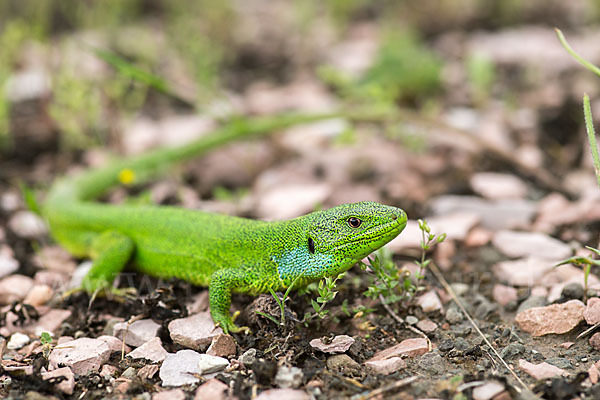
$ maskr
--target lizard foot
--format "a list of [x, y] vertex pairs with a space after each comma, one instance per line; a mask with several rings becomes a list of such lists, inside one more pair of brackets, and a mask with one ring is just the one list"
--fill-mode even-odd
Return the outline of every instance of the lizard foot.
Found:
[[107, 287], [101, 287], [92, 292], [88, 290], [83, 286], [81, 286], [65, 291], [62, 295], [63, 300], [71, 296], [76, 293], [85, 292], [90, 294], [90, 306], [97, 297], [104, 297], [112, 301], [116, 301], [122, 303], [128, 300], [132, 300], [137, 298], [137, 290], [132, 287], [121, 288]]
[[246, 334], [250, 334], [252, 333], [249, 327], [245, 326], [240, 327], [235, 324], [234, 321], [240, 314], [240, 311], [235, 311], [231, 318], [227, 318], [223, 320], [216, 322], [215, 326], [221, 327], [226, 334], [243, 332]]

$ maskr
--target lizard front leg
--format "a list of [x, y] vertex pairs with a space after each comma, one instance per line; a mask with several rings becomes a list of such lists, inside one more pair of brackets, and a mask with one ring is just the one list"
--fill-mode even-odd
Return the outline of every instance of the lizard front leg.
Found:
[[212, 274], [209, 289], [209, 302], [211, 315], [215, 323], [222, 328], [225, 333], [244, 331], [249, 332], [249, 327], [239, 327], [235, 325], [230, 313], [231, 297], [231, 293], [235, 292], [255, 294], [267, 292], [269, 287], [276, 290], [282, 285], [277, 274], [272, 272], [267, 268], [254, 267], [253, 268], [227, 268], [216, 271]]
[[239, 289], [244, 287], [244, 279], [245, 271], [240, 268], [227, 268], [216, 271], [212, 274], [209, 289], [209, 300], [210, 312], [213, 320], [216, 325], [221, 327], [225, 333], [245, 331], [249, 332], [249, 327], [239, 327], [235, 325], [230, 314], [231, 294], [234, 289]]
[[131, 258], [135, 247], [133, 241], [127, 236], [115, 231], [106, 231], [93, 238], [91, 245], [89, 249], [89, 253], [93, 261], [92, 267], [83, 279], [82, 286], [66, 293], [68, 295], [75, 291], [82, 290], [94, 296], [99, 293], [107, 294], [120, 294], [119, 290], [112, 288], [112, 283], [119, 272], [124, 268]]

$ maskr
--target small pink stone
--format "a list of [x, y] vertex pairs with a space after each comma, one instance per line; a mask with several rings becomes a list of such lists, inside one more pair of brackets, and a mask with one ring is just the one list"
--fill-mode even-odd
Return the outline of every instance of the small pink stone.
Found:
[[152, 400], [185, 400], [186, 395], [184, 391], [180, 389], [170, 389], [172, 390], [168, 390], [155, 393], [152, 396]]
[[393, 357], [388, 359], [368, 361], [364, 363], [374, 371], [381, 374], [386, 375], [390, 374], [406, 367], [407, 365], [405, 361], [399, 357]]
[[504, 306], [513, 301], [517, 301], [518, 296], [516, 288], [509, 286], [498, 284], [496, 284], [493, 289], [493, 297], [496, 302], [503, 306]]
[[347, 335], [338, 335], [329, 342], [325, 343], [321, 338], [316, 338], [310, 341], [310, 346], [315, 349], [319, 350], [325, 353], [343, 353], [347, 351], [355, 341], [353, 338]]
[[600, 350], [600, 332], [596, 332], [590, 337], [589, 342], [592, 347], [597, 350]]
[[561, 334], [569, 332], [579, 324], [583, 319], [583, 313], [585, 306], [580, 300], [571, 300], [562, 304], [554, 304], [544, 307], [536, 307], [523, 311], [516, 315], [515, 320], [521, 329], [535, 336], [542, 336], [548, 334]]
[[410, 339], [407, 339], [396, 345], [378, 352], [370, 359], [367, 361], [373, 361], [382, 360], [394, 357], [403, 357], [401, 356], [415, 357], [427, 353], [429, 349], [427, 340], [423, 338], [414, 338]]
[[568, 374], [565, 370], [544, 362], [537, 364], [533, 364], [525, 360], [521, 359], [519, 361], [519, 368], [534, 378], [540, 380], [554, 377], [559, 376], [567, 376]]
[[430, 320], [422, 320], [417, 323], [417, 328], [426, 333], [430, 333], [436, 330], [438, 327], [436, 323]]
[[600, 298], [596, 297], [593, 297], [588, 299], [586, 308], [583, 315], [586, 321], [589, 325], [595, 325], [600, 323]]
[[42, 379], [46, 380], [57, 377], [61, 376], [67, 378], [56, 385], [56, 387], [65, 394], [69, 395], [73, 394], [75, 383], [74, 374], [72, 370], [68, 367], [64, 367], [48, 372], [42, 373]]
[[225, 357], [235, 355], [237, 351], [236, 343], [232, 336], [225, 334], [219, 334], [213, 338], [211, 344], [205, 353], [207, 354], [220, 357]]
[[438, 311], [442, 309], [442, 304], [440, 298], [434, 290], [432, 290], [420, 296], [417, 300], [417, 304], [421, 307], [424, 312], [429, 312]]
[[222, 382], [214, 378], [213, 378], [200, 385], [197, 389], [195, 395], [194, 400], [202, 400], [206, 399], [223, 400], [227, 399], [226, 393], [228, 386]]

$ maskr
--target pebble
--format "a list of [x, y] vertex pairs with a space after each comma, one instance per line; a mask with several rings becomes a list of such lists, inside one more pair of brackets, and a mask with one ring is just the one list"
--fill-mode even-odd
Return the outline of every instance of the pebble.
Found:
[[301, 385], [304, 376], [302, 371], [300, 368], [294, 367], [280, 366], [277, 371], [275, 378], [275, 384], [281, 388], [297, 388]]
[[34, 284], [32, 279], [26, 276], [18, 274], [12, 274], [0, 280], [0, 305], [9, 304], [15, 301], [19, 301], [24, 299], [33, 286]]
[[464, 319], [464, 316], [462, 312], [457, 305], [454, 302], [450, 304], [450, 305], [446, 311], [445, 318], [450, 324], [456, 324], [460, 322]]
[[553, 269], [554, 262], [536, 257], [528, 257], [526, 258], [499, 262], [492, 267], [493, 272], [499, 280], [513, 286], [518, 286], [531, 287], [539, 285], [543, 282], [548, 285], [559, 282], [557, 277], [554, 282], [548, 282], [549, 274]]
[[54, 293], [53, 289], [49, 285], [45, 285], [35, 284], [31, 289], [23, 301], [26, 305], [27, 304], [31, 305], [35, 307], [40, 306], [45, 304], [53, 297]]
[[492, 293], [494, 301], [503, 306], [505, 306], [512, 301], [517, 301], [518, 297], [517, 289], [513, 287], [500, 284], [496, 284], [493, 288], [493, 292]]
[[17, 271], [19, 267], [19, 262], [14, 257], [13, 251], [10, 247], [6, 246], [0, 246], [0, 278], [7, 276]]
[[430, 333], [435, 331], [438, 327], [436, 323], [430, 320], [421, 320], [416, 324], [417, 328], [426, 333]]
[[498, 381], [494, 380], [493, 381], [489, 381], [480, 386], [474, 388], [472, 394], [473, 400], [489, 400], [493, 398], [497, 395], [504, 391], [504, 384]]
[[195, 350], [204, 351], [209, 347], [214, 337], [223, 333], [222, 329], [215, 326], [209, 311], [205, 311], [185, 318], [176, 319], [170, 322], [168, 326], [170, 336], [173, 341], [178, 344]]
[[90, 372], [100, 370], [101, 366], [107, 362], [111, 353], [109, 346], [103, 341], [98, 339], [84, 338], [80, 338], [62, 344], [54, 348], [50, 354], [49, 358], [49, 362], [52, 369], [57, 369], [60, 365], [64, 365], [70, 367], [76, 375], [84, 375]]
[[405, 322], [409, 325], [416, 325], [419, 321], [420, 320], [416, 317], [412, 315], [408, 315], [407, 317], [406, 315]]
[[[34, 263], [44, 271], [49, 271], [58, 272], [63, 274], [70, 275], [76, 270], [76, 264], [71, 255], [64, 249], [58, 246], [44, 246], [34, 257]], [[51, 283], [46, 283], [51, 286]]]
[[84, 280], [88, 273], [91, 269], [93, 264], [91, 260], [86, 260], [79, 264], [74, 270], [71, 275], [71, 278], [68, 285], [68, 289], [75, 289], [82, 286]]
[[591, 337], [590, 336], [589, 343], [594, 349], [599, 350], [600, 350], [600, 332], [596, 332]]
[[518, 364], [519, 368], [537, 380], [546, 379], [558, 376], [566, 376], [569, 374], [562, 369], [552, 365], [544, 362], [537, 364], [533, 364], [525, 360], [520, 359]]
[[185, 400], [186, 396], [185, 392], [183, 390], [179, 389], [170, 389], [172, 390], [167, 390], [154, 393], [153, 392], [152, 399], [153, 400]]
[[326, 343], [322, 338], [317, 338], [310, 341], [311, 347], [325, 353], [343, 353], [347, 351], [356, 340], [347, 335], [338, 335], [331, 340]]
[[12, 334], [6, 346], [7, 349], [14, 350], [20, 349], [30, 342], [30, 339], [28, 335], [18, 332]]
[[450, 285], [456, 296], [462, 296], [466, 294], [469, 290], [470, 289], [469, 285], [463, 283], [455, 282]]
[[422, 295], [417, 299], [417, 303], [425, 313], [432, 312], [442, 310], [442, 304], [440, 299], [435, 290], [431, 290]]
[[430, 373], [438, 375], [444, 373], [446, 369], [445, 362], [441, 355], [435, 352], [431, 352], [429, 353], [423, 354], [420, 358], [418, 363], [419, 367]]
[[322, 204], [332, 192], [332, 188], [328, 184], [320, 183], [311, 183], [301, 184], [289, 183], [275, 186], [266, 189], [261, 195], [256, 208], [258, 216], [266, 220], [279, 220], [293, 218], [314, 210], [316, 204]]
[[117, 367], [108, 364], [104, 364], [106, 365], [103, 365], [99, 373], [99, 375], [105, 379], [105, 380], [109, 380], [117, 375], [119, 371]]
[[161, 340], [159, 337], [155, 337], [150, 340], [134, 350], [128, 353], [127, 357], [134, 359], [145, 359], [149, 360], [153, 362], [159, 362], [164, 361], [167, 355], [167, 351], [163, 348]]
[[113, 336], [107, 335], [102, 335], [97, 338], [98, 339], [104, 341], [109, 347], [111, 351], [111, 353], [125, 351], [123, 352], [128, 353], [132, 350], [129, 346], [125, 345], [123, 345], [123, 342], [119, 339]]
[[580, 283], [576, 282], [571, 282], [566, 284], [563, 288], [561, 293], [561, 297], [568, 300], [574, 299], [578, 300], [582, 300], [584, 296], [584, 288]]
[[526, 349], [524, 345], [519, 343], [511, 343], [504, 347], [501, 351], [500, 355], [501, 353], [502, 358], [509, 359], [514, 357], [520, 354], [524, 354], [524, 353]]
[[470, 179], [470, 184], [474, 192], [488, 199], [497, 199], [516, 198], [520, 199], [525, 197], [527, 193], [527, 186], [523, 181], [514, 175], [508, 174], [489, 172], [480, 172], [472, 175]]
[[454, 342], [454, 347], [456, 350], [463, 351], [467, 350], [470, 346], [469, 342], [465, 339], [461, 337], [458, 337]]
[[311, 398], [309, 394], [301, 390], [293, 389], [269, 389], [260, 393], [254, 400], [279, 400], [283, 399], [288, 400], [310, 400]]
[[445, 195], [434, 199], [431, 203], [431, 208], [436, 215], [444, 215], [456, 212], [473, 213], [477, 214], [481, 221], [482, 227], [495, 231], [502, 229], [509, 229], [528, 225], [537, 211], [537, 207], [536, 203], [531, 201], [518, 199], [509, 199], [487, 200], [475, 196]]
[[63, 322], [69, 318], [72, 314], [70, 310], [58, 309], [50, 309], [44, 313], [38, 320], [27, 325], [22, 327], [28, 332], [36, 336], [40, 336], [42, 332], [47, 332], [54, 336], [54, 333], [58, 331]]
[[192, 350], [184, 349], [186, 350], [181, 350], [174, 354], [169, 353], [161, 365], [159, 372], [159, 376], [162, 382], [162, 387], [171, 386], [180, 386], [188, 384], [195, 384], [200, 380], [192, 374], [200, 374], [201, 372], [199, 364], [202, 355]]
[[464, 245], [468, 247], [482, 247], [488, 244], [493, 236], [492, 232], [484, 228], [480, 227], [474, 227], [469, 233], [465, 240]]
[[202, 375], [221, 371], [225, 369], [230, 364], [228, 360], [222, 357], [219, 357], [206, 354], [200, 354], [200, 357], [198, 363], [199, 370]]
[[572, 253], [570, 246], [557, 239], [551, 237], [545, 234], [537, 232], [525, 232], [517, 231], [504, 230], [496, 232], [492, 240], [493, 245], [504, 254], [513, 258], [530, 256], [553, 260], [561, 260], [570, 257]]
[[466, 238], [470, 230], [479, 223], [481, 219], [480, 216], [472, 212], [455, 212], [434, 217], [427, 220], [428, 224], [433, 232], [438, 233], [446, 233], [446, 239], [451, 240], [464, 241]]
[[406, 339], [396, 345], [380, 351], [367, 361], [373, 361], [387, 359], [393, 357], [400, 357], [404, 356], [413, 357], [419, 356], [424, 354], [429, 351], [427, 340], [423, 338], [414, 338], [410, 339]]
[[599, 381], [600, 375], [600, 370], [596, 364], [592, 364], [588, 370], [588, 375], [591, 383], [594, 385]]
[[474, 316], [478, 319], [485, 320], [488, 316], [497, 311], [498, 305], [489, 301], [486, 297], [477, 294], [475, 303], [476, 305], [474, 312]]
[[532, 295], [521, 303], [517, 309], [517, 314], [526, 310], [533, 308], [546, 306], [548, 303], [545, 296], [536, 296]]
[[75, 384], [75, 377], [73, 371], [68, 367], [62, 367], [49, 372], [42, 372], [41, 376], [43, 380], [47, 380], [52, 378], [61, 377], [65, 377], [67, 380], [63, 380], [55, 385], [57, 389], [68, 395], [72, 395], [74, 390]]
[[152, 379], [154, 376], [159, 370], [159, 365], [155, 364], [148, 364], [138, 370], [137, 375], [139, 378], [144, 379]]
[[22, 210], [24, 211], [19, 211], [12, 215], [8, 223], [9, 228], [19, 237], [27, 239], [33, 239], [41, 237], [47, 234], [47, 228], [41, 217], [30, 211]]
[[207, 381], [198, 387], [195, 393], [194, 400], [226, 400], [227, 397], [226, 392], [228, 390], [228, 386], [222, 382], [214, 378]]
[[600, 323], [600, 298], [596, 297], [593, 297], [588, 299], [586, 307], [583, 314], [586, 321], [589, 325], [595, 325]]
[[521, 312], [516, 315], [515, 320], [521, 329], [535, 336], [540, 336], [548, 334], [560, 334], [569, 332], [579, 324], [583, 319], [583, 313], [585, 306], [580, 300], [571, 300], [562, 304], [555, 304], [544, 307], [536, 307]]
[[398, 357], [394, 357], [386, 359], [381, 360], [369, 361], [365, 362], [365, 365], [372, 369], [376, 373], [387, 375], [395, 372], [401, 369], [406, 368], [407, 364], [402, 358]]
[[128, 367], [121, 375], [120, 377], [123, 378], [128, 379], [132, 379], [137, 376], [137, 372], [136, 368], [132, 367]]
[[341, 373], [347, 376], [356, 375], [360, 375], [361, 371], [360, 365], [346, 354], [338, 354], [329, 357], [326, 362], [327, 368], [332, 372], [337, 373]]
[[248, 367], [252, 365], [256, 359], [257, 350], [254, 348], [250, 348], [239, 357], [239, 362], [240, 362], [245, 365], [244, 366]]
[[235, 341], [231, 335], [225, 334], [219, 334], [213, 338], [211, 343], [209, 347], [206, 352], [206, 354], [221, 357], [233, 356], [237, 353], [237, 349]]
[[564, 369], [570, 369], [574, 368], [570, 360], [560, 357], [556, 357], [558, 358], [552, 358], [546, 359], [546, 362], [559, 368]]
[[119, 322], [113, 326], [113, 335], [119, 339], [124, 341], [126, 344], [134, 347], [138, 347], [149, 341], [158, 335], [158, 330], [160, 329], [160, 325], [150, 319], [142, 319], [129, 324], [126, 322]]

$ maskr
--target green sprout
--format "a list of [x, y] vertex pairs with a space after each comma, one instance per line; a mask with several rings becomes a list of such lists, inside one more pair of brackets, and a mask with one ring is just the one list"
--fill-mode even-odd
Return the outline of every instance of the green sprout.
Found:
[[[571, 257], [560, 262], [554, 266], [557, 267], [562, 265], [571, 264], [575, 266], [583, 268], [584, 276], [584, 282], [585, 296], [587, 296], [588, 288], [588, 280], [592, 265], [593, 266], [600, 266], [600, 260], [596, 260], [592, 258], [593, 254], [588, 257], [578, 256]], [[590, 250], [597, 255], [600, 256], [600, 250], [589, 246], [584, 246], [589, 250]]]
[[42, 344], [42, 351], [44, 358], [48, 359], [51, 351], [54, 346], [52, 343], [53, 341], [52, 336], [47, 332], [42, 332], [40, 337], [40, 341]]
[[374, 274], [373, 284], [370, 285], [364, 294], [369, 297], [374, 298], [380, 298], [385, 305], [390, 304], [413, 298], [415, 293], [423, 288], [419, 285], [420, 281], [424, 278], [424, 271], [432, 260], [426, 258], [427, 253], [435, 244], [443, 242], [446, 237], [445, 233], [438, 235], [432, 233], [431, 229], [425, 220], [418, 220], [419, 226], [422, 233], [422, 239], [420, 244], [421, 250], [421, 258], [415, 262], [420, 270], [413, 276], [416, 280], [416, 285], [411, 279], [411, 274], [406, 268], [400, 268], [395, 264], [389, 251], [383, 248], [372, 258], [369, 258], [369, 265], [361, 262], [361, 267], [364, 271], [368, 268], [372, 270]]

